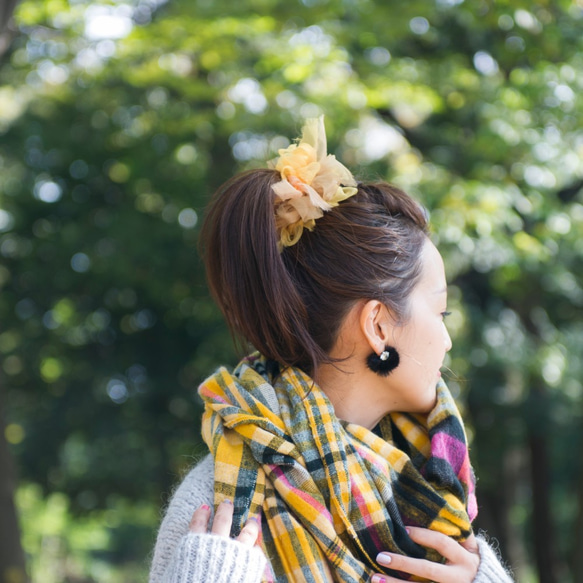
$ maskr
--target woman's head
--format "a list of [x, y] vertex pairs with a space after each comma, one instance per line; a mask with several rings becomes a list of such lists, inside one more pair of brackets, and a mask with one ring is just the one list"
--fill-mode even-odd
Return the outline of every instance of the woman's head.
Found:
[[358, 184], [357, 192], [318, 218], [312, 231], [304, 230], [296, 243], [280, 250], [280, 238], [274, 212], [276, 197], [273, 187], [282, 178], [277, 170], [254, 170], [234, 177], [217, 191], [204, 222], [201, 239], [209, 286], [232, 331], [249, 342], [264, 355], [284, 365], [295, 365], [311, 373], [321, 364], [331, 362], [330, 355], [343, 320], [355, 304], [363, 300], [379, 300], [399, 323], [407, 321], [411, 294], [421, 275], [423, 249], [427, 239], [427, 222], [422, 208], [404, 192], [385, 183]]

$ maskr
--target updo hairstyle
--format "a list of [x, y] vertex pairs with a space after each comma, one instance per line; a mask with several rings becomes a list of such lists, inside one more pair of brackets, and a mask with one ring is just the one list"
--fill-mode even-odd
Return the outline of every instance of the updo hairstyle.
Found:
[[304, 230], [298, 243], [278, 251], [279, 236], [275, 225], [273, 184], [280, 180], [279, 172], [268, 169], [258, 169], [239, 174], [220, 187], [211, 200], [202, 228], [200, 242], [210, 291], [224, 315], [233, 335], [248, 342], [265, 356], [278, 362], [282, 367], [297, 366], [312, 375], [320, 364], [334, 362], [329, 354], [335, 344], [342, 322], [355, 303], [361, 300], [380, 300], [401, 323], [407, 320], [409, 295], [419, 278], [421, 270], [421, 254], [427, 235], [427, 221], [423, 208], [402, 190], [383, 182], [367, 184], [359, 183], [357, 194], [343, 201], [316, 221], [313, 231]]

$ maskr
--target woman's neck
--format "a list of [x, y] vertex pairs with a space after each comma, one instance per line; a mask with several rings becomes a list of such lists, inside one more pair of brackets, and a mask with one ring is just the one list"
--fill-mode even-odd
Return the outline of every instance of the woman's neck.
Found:
[[371, 384], [376, 385], [376, 379], [370, 377], [370, 370], [359, 370], [354, 366], [353, 357], [345, 361], [334, 364], [321, 365], [315, 379], [317, 383], [332, 403], [336, 415], [339, 419], [371, 429], [388, 413], [383, 407], [379, 399], [374, 399], [375, 391]]

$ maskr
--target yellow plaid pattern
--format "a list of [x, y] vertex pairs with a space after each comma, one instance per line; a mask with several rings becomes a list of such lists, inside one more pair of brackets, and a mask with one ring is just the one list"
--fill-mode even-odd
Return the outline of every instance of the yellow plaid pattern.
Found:
[[390, 572], [375, 563], [377, 553], [384, 550], [437, 560], [441, 558], [412, 542], [404, 528], [409, 525], [432, 528], [462, 541], [469, 535], [475, 507], [474, 486], [462, 422], [452, 397], [443, 383], [438, 386], [438, 404], [428, 416], [397, 414], [388, 415], [374, 431], [338, 420], [327, 397], [308, 376], [298, 369], [286, 369], [280, 374], [270, 374], [270, 364], [257, 353], [244, 359], [232, 374], [223, 367], [201, 385], [199, 392], [205, 403], [202, 432], [215, 461], [215, 505], [227, 497], [234, 502], [235, 514], [232, 534], [236, 535], [251, 515], [260, 518], [261, 528], [260, 543], [269, 560], [270, 568], [264, 581], [322, 582], [335, 581], [352, 582], [367, 581], [374, 572]]

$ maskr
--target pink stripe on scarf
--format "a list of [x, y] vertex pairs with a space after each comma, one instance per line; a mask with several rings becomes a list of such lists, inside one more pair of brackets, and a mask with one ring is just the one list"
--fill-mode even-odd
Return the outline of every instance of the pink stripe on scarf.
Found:
[[431, 443], [431, 450], [433, 456], [444, 460], [450, 464], [460, 480], [468, 489], [467, 509], [470, 520], [473, 520], [477, 514], [477, 502], [475, 494], [475, 487], [468, 452], [466, 445], [455, 438], [445, 433], [438, 433], [432, 436]]
[[332, 515], [326, 506], [320, 503], [312, 496], [300, 489], [293, 487], [291, 483], [290, 483], [281, 467], [273, 464], [269, 464], [268, 467], [272, 470], [272, 474], [289, 490], [291, 491], [305, 502], [314, 508], [320, 513], [326, 516], [328, 520], [332, 521]]

